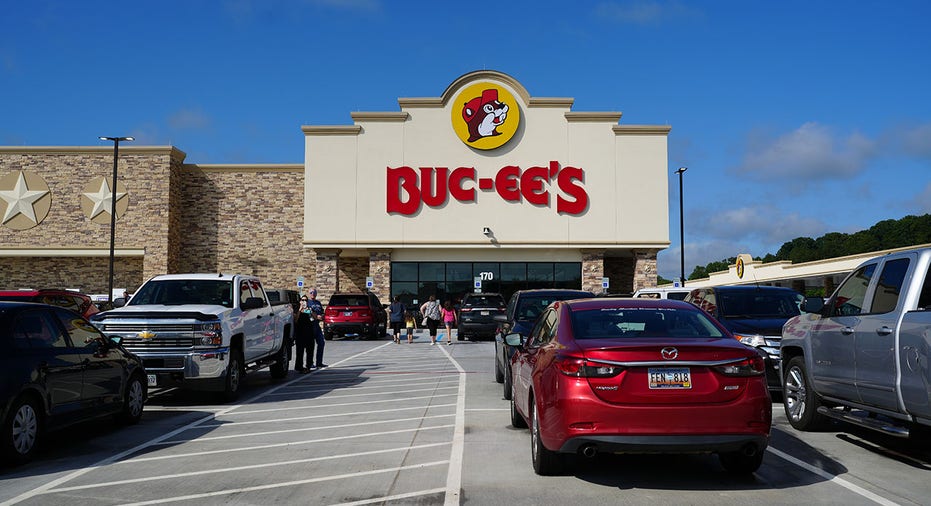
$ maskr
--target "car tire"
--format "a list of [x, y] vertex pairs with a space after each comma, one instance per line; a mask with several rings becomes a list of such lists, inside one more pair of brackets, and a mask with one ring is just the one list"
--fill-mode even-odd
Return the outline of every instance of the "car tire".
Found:
[[540, 433], [540, 426], [539, 419], [535, 405], [534, 400], [531, 398], [528, 404], [531, 414], [531, 448], [533, 468], [536, 474], [543, 476], [551, 476], [561, 473], [563, 466], [563, 458], [559, 453], [549, 450], [543, 445]]
[[783, 403], [786, 416], [792, 427], [798, 430], [811, 431], [825, 428], [829, 422], [829, 418], [817, 412], [822, 403], [812, 388], [807, 374], [804, 357], [798, 356], [792, 358], [786, 366], [783, 381]]
[[324, 336], [325, 340], [329, 341], [333, 339], [333, 333], [329, 331], [324, 331]]
[[498, 363], [497, 356], [495, 359], [495, 364], [494, 377], [496, 382], [500, 384], [504, 382], [504, 375], [502, 370]]
[[742, 452], [725, 452], [719, 454], [719, 460], [723, 468], [729, 473], [735, 475], [746, 475], [751, 474], [757, 471], [762, 463], [764, 451], [758, 451], [751, 455], [747, 455]]
[[510, 401], [510, 411], [511, 421], [512, 427], [519, 429], [524, 429], [528, 427], [526, 421], [516, 408], [516, 406], [512, 393]]
[[511, 369], [508, 363], [506, 361], [505, 365], [505, 369], [503, 373], [503, 395], [505, 400], [510, 400], [512, 395], [512, 384]]
[[124, 395], [124, 402], [123, 407], [118, 416], [118, 421], [126, 425], [133, 425], [139, 422], [143, 413], [146, 397], [147, 383], [144, 382], [141, 374], [133, 374], [127, 383]]
[[365, 338], [371, 339], [374, 340], [378, 339], [379, 335], [379, 331], [376, 323], [371, 330]]
[[224, 388], [222, 398], [227, 402], [235, 401], [238, 397], [244, 376], [244, 371], [243, 360], [241, 351], [237, 349], [233, 349], [230, 354], [224, 384]]
[[288, 376], [291, 354], [291, 349], [289, 343], [284, 342], [280, 350], [276, 355], [276, 359], [270, 368], [270, 374], [273, 379], [282, 379]]
[[33, 456], [41, 435], [40, 431], [41, 427], [40, 411], [36, 402], [28, 397], [22, 397], [13, 402], [7, 417], [3, 422], [2, 433], [2, 443], [0, 443], [0, 453], [5, 456], [5, 461], [16, 464], [21, 464], [29, 461]]

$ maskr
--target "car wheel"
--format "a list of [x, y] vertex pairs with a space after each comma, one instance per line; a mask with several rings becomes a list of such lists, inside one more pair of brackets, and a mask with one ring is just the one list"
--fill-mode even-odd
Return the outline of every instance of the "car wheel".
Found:
[[288, 374], [291, 355], [290, 353], [291, 349], [288, 343], [284, 342], [276, 357], [276, 361], [271, 365], [270, 370], [271, 377], [275, 379], [280, 379], [285, 378]]
[[223, 395], [224, 401], [231, 402], [238, 398], [239, 393], [244, 374], [244, 370], [240, 351], [236, 349], [231, 351], [228, 365], [226, 373]]
[[516, 407], [515, 401], [512, 393], [510, 401], [510, 407], [511, 423], [514, 428], [522, 429], [527, 427], [526, 421], [518, 411]]
[[333, 333], [329, 331], [324, 331], [324, 339], [328, 341], [333, 339]]
[[505, 400], [511, 399], [512, 391], [512, 384], [511, 369], [509, 364], [505, 361], [505, 369], [503, 375], [503, 395]]
[[36, 402], [28, 398], [21, 398], [14, 402], [3, 425], [2, 442], [0, 450], [6, 457], [6, 461], [18, 464], [29, 461], [34, 454], [39, 437], [40, 427], [39, 411]]
[[539, 418], [535, 407], [534, 400], [531, 398], [528, 404], [531, 414], [531, 442], [532, 462], [535, 473], [539, 475], [548, 476], [557, 474], [561, 472], [563, 465], [562, 456], [556, 452], [549, 450], [543, 445], [540, 433], [540, 427]]
[[128, 425], [133, 425], [139, 422], [142, 417], [146, 396], [147, 385], [143, 383], [141, 375], [135, 374], [129, 380], [126, 386], [123, 408], [119, 415], [119, 421]]
[[787, 419], [794, 428], [800, 430], [817, 430], [825, 427], [830, 419], [816, 411], [821, 404], [817, 395], [810, 387], [805, 368], [804, 357], [794, 357], [788, 363], [785, 372], [783, 384], [783, 402]]
[[761, 465], [763, 459], [764, 451], [757, 451], [752, 455], [747, 455], [742, 452], [727, 452], [719, 454], [719, 460], [726, 471], [731, 474], [740, 475], [751, 474], [758, 470]]
[[495, 363], [495, 369], [494, 373], [495, 381], [498, 383], [503, 383], [504, 381], [504, 375], [498, 362], [497, 358], [496, 356]]

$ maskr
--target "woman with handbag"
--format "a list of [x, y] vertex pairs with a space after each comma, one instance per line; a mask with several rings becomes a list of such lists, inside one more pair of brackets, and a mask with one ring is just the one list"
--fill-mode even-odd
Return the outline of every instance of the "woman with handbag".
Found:
[[431, 340], [431, 345], [436, 345], [437, 335], [437, 330], [441, 320], [440, 308], [440, 304], [435, 295], [431, 295], [428, 301], [422, 305], [420, 309], [422, 314], [424, 315], [424, 324], [428, 327]]

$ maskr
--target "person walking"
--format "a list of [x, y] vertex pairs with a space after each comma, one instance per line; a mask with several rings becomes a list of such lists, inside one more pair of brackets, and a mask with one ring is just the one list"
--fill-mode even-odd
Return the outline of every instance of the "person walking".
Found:
[[303, 374], [309, 372], [313, 364], [313, 340], [312, 331], [311, 312], [307, 306], [308, 300], [307, 296], [303, 295], [300, 298], [298, 316], [295, 326], [295, 342], [296, 348], [295, 371]]
[[404, 319], [406, 308], [404, 304], [400, 300], [400, 296], [395, 296], [389, 308], [390, 317], [390, 323], [393, 334], [393, 339], [396, 344], [400, 344], [401, 333], [401, 329], [404, 324]]
[[437, 330], [441, 320], [440, 305], [439, 301], [437, 301], [435, 295], [431, 295], [428, 301], [422, 305], [420, 309], [422, 314], [424, 315], [424, 321], [429, 330], [431, 341], [431, 345], [435, 345], [437, 338]]
[[324, 317], [324, 309], [322, 304], [316, 299], [318, 291], [314, 288], [308, 292], [309, 299], [307, 302], [307, 307], [310, 313], [311, 329], [311, 334], [312, 338], [309, 343], [309, 355], [315, 355], [316, 360], [315, 364], [310, 368], [323, 368], [328, 366], [323, 363], [323, 356], [325, 343], [325, 339], [320, 325]]
[[447, 345], [452, 345], [452, 329], [457, 323], [456, 313], [451, 301], [447, 300], [444, 305], [441, 312], [443, 321], [446, 329]]
[[406, 333], [408, 345], [412, 343], [414, 335], [414, 331], [417, 326], [416, 317], [409, 311], [407, 311], [405, 317]]

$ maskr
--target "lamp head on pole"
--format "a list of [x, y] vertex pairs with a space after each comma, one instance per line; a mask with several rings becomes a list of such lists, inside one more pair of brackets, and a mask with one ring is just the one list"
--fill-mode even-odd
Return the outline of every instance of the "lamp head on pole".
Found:
[[100, 140], [119, 141], [135, 141], [134, 137], [129, 136], [121, 137], [114, 137], [100, 136], [99, 138]]
[[680, 176], [689, 168], [685, 167], [681, 167], [675, 171], [675, 173], [680, 175]]

